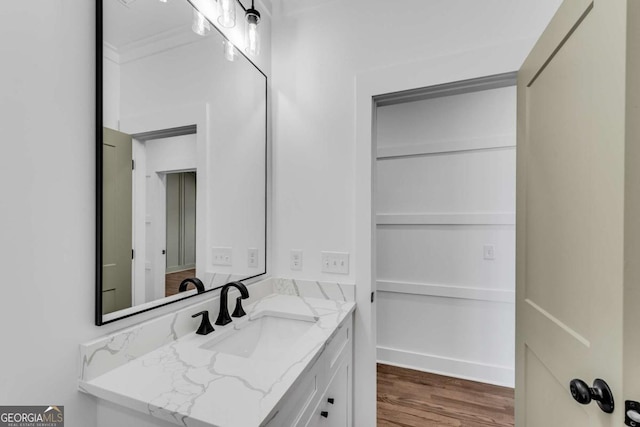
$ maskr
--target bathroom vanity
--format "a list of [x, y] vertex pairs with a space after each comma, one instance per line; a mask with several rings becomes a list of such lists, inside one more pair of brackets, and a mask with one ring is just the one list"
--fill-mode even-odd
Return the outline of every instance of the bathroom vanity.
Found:
[[246, 308], [247, 315], [224, 326], [215, 326], [215, 331], [207, 335], [195, 334], [199, 320], [189, 317], [203, 308], [213, 311], [218, 297], [124, 330], [81, 346], [82, 365], [79, 383], [80, 390], [98, 398], [98, 426], [168, 426], [173, 425], [234, 427], [273, 426], [351, 426], [353, 319], [354, 304], [345, 285], [306, 282], [308, 289], [315, 289], [316, 294], [310, 297], [303, 283], [276, 279], [268, 279], [248, 287], [255, 296]]

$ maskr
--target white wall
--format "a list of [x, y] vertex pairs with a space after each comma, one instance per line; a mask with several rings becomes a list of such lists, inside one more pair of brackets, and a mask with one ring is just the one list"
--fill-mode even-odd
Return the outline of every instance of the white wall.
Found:
[[200, 297], [101, 327], [94, 327], [95, 270], [95, 37], [95, 3], [82, 0], [34, 0], [27, 2], [2, 2], [0, 6], [0, 52], [4, 61], [0, 71], [0, 123], [3, 151], [0, 157], [0, 191], [2, 198], [0, 213], [0, 266], [2, 270], [0, 308], [0, 324], [3, 350], [0, 359], [0, 403], [4, 405], [64, 405], [67, 427], [90, 427], [96, 424], [96, 407], [94, 399], [79, 392], [77, 386], [79, 343], [192, 303]]
[[[451, 376], [478, 380], [512, 387], [514, 382], [515, 202], [516, 87], [508, 87], [378, 107], [376, 115], [377, 165], [376, 195], [378, 219], [377, 232], [377, 331], [378, 361]], [[484, 259], [484, 245], [493, 246], [495, 259]]]
[[120, 107], [120, 88], [121, 84], [120, 77], [120, 73], [119, 56], [114, 50], [105, 44], [103, 47], [104, 58], [103, 63], [103, 91], [104, 95], [103, 102], [103, 122], [104, 126], [113, 129], [119, 129]]

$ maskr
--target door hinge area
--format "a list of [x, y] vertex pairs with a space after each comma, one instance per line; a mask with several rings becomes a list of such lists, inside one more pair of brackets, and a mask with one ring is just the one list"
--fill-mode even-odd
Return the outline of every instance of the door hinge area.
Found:
[[134, 259], [135, 254], [134, 249], [132, 249], [131, 254], [131, 259]]
[[132, 160], [132, 170], [135, 170], [135, 160]]

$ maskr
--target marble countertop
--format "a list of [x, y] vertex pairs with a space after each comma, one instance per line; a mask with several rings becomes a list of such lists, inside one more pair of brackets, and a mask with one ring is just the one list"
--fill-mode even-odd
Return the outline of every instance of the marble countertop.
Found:
[[[90, 380], [80, 380], [79, 388], [85, 392], [103, 399], [183, 426], [256, 427], [271, 417], [278, 403], [305, 370], [311, 366], [326, 344], [356, 306], [352, 302], [271, 294], [245, 308], [248, 315], [223, 327], [214, 325], [217, 331], [205, 336], [191, 333]], [[273, 314], [307, 317], [311, 316], [319, 318], [289, 350], [269, 360], [252, 359], [200, 348], [217, 337], [239, 328], [266, 312]]]

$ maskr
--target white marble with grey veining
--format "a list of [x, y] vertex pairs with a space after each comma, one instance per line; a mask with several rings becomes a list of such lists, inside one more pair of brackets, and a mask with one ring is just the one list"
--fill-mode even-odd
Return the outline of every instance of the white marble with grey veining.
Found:
[[[200, 311], [208, 310], [213, 321], [219, 309], [219, 292], [212, 292], [210, 298], [205, 298], [183, 309], [148, 320], [80, 345], [80, 363], [79, 379], [84, 381], [92, 379], [173, 341], [195, 330], [199, 324], [200, 319], [193, 319], [191, 315]], [[273, 278], [268, 278], [247, 286], [251, 296], [247, 304], [273, 293]], [[231, 301], [235, 301], [236, 290], [232, 290], [229, 295]]]
[[[212, 321], [219, 308], [219, 295], [212, 296], [178, 311], [149, 320], [110, 334], [80, 346], [80, 364], [79, 380], [90, 380], [175, 340], [194, 330], [199, 323], [199, 319], [192, 319], [190, 315], [203, 310], [209, 310]], [[294, 279], [269, 278], [249, 285], [251, 298], [248, 302], [272, 293], [351, 302], [355, 301], [355, 285]], [[231, 278], [226, 275], [210, 275], [211, 286], [224, 284]]]
[[[186, 426], [257, 427], [271, 416], [281, 399], [296, 380], [312, 363], [338, 328], [355, 308], [354, 302], [327, 298], [329, 294], [314, 298], [286, 295], [279, 292], [267, 296], [246, 307], [247, 316], [223, 327], [217, 326], [215, 332], [206, 336], [200, 336], [193, 333], [170, 335], [165, 344], [154, 350], [138, 356], [98, 375], [84, 375], [80, 381], [80, 390], [95, 396], [176, 424]], [[227, 334], [245, 322], [249, 322], [263, 312], [277, 313], [296, 316], [312, 316], [318, 319], [287, 352], [269, 360], [256, 360], [199, 348], [205, 343], [215, 338], [217, 334]], [[121, 334], [100, 351], [104, 353], [119, 352], [126, 348], [129, 355], [140, 333], [133, 328], [126, 334]], [[286, 288], [273, 285], [281, 290]], [[164, 335], [160, 327], [159, 334]]]
[[281, 294], [288, 295], [294, 295], [298, 296], [351, 302], [355, 301], [355, 285], [349, 284], [295, 279], [275, 278], [273, 280], [274, 291]]

